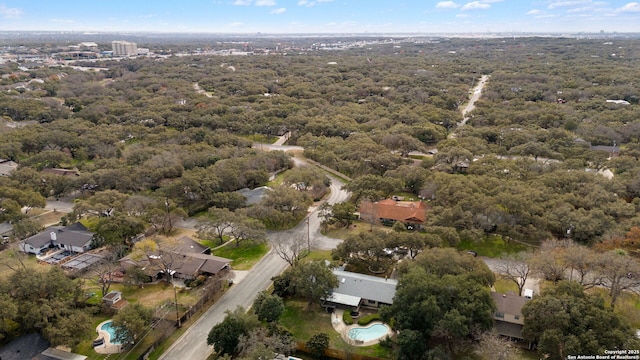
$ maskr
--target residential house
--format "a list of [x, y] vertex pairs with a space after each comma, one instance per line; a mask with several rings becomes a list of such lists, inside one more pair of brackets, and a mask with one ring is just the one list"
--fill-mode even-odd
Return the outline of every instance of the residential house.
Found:
[[426, 220], [427, 205], [421, 201], [403, 201], [391, 199], [386, 199], [377, 202], [363, 201], [359, 207], [359, 211], [361, 218], [374, 218], [385, 224], [390, 225], [398, 221], [406, 225], [408, 229], [419, 229], [423, 227]]
[[529, 299], [513, 294], [507, 294], [492, 292], [491, 295], [496, 305], [496, 311], [494, 314], [494, 323], [498, 334], [512, 339], [523, 340], [522, 330], [525, 322], [522, 312], [522, 308]]
[[4, 159], [0, 159], [0, 176], [7, 176], [17, 169], [18, 165], [18, 164], [13, 161]]
[[168, 276], [164, 272], [168, 272], [169, 277], [187, 280], [191, 280], [201, 275], [208, 276], [212, 276], [221, 275], [230, 270], [230, 264], [232, 260], [211, 255], [209, 248], [186, 236], [178, 238], [178, 244], [174, 246], [169, 250], [165, 249], [155, 254], [149, 254], [137, 259], [130, 256], [126, 256], [120, 260], [120, 264], [125, 272], [134, 267], [141, 269], [153, 281]]
[[392, 305], [397, 285], [397, 280], [356, 273], [336, 269], [332, 272], [337, 276], [339, 283], [338, 288], [334, 289], [332, 295], [323, 300], [323, 306], [330, 308], [339, 307], [357, 311], [361, 307], [378, 308], [382, 305]]
[[88, 231], [86, 227], [80, 223], [76, 223], [66, 227], [60, 226], [52, 226], [47, 228], [41, 232], [22, 241], [19, 246], [21, 251], [28, 253], [37, 255], [50, 248], [64, 249], [74, 253], [83, 253], [92, 249], [91, 244], [94, 236], [93, 232]]
[[62, 350], [56, 348], [52, 348], [47, 340], [39, 334], [34, 333], [23, 335], [0, 347], [0, 360], [23, 360], [27, 359], [32, 360], [85, 360], [87, 356], [72, 353]]

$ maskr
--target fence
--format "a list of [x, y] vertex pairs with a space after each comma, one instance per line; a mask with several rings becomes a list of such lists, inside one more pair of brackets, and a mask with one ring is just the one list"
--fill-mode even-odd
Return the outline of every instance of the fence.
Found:
[[[188, 307], [187, 311], [182, 314], [179, 319], [179, 323], [182, 324], [204, 307], [208, 305], [211, 300], [221, 296], [222, 290], [224, 289], [225, 279], [227, 272], [217, 275], [206, 280], [198, 291], [201, 291], [201, 296], [197, 303]], [[146, 360], [158, 345], [164, 341], [177, 330], [175, 316], [175, 312], [169, 311], [164, 314], [164, 317], [156, 320], [155, 328], [159, 333], [159, 337], [155, 340], [147, 348], [138, 358], [138, 360]]]
[[[324, 351], [325, 356], [333, 359], [346, 360], [385, 360], [380, 358], [357, 354], [345, 351], [340, 349], [329, 348]], [[311, 351], [306, 347], [305, 343], [301, 342], [297, 342], [297, 350], [304, 353], [311, 354]]]

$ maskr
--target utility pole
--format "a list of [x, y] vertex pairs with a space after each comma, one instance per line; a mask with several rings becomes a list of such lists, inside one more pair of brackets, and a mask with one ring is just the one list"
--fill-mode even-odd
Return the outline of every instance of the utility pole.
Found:
[[177, 286], [173, 285], [174, 293], [175, 305], [177, 324], [177, 328], [180, 328], [181, 326], [179, 312], [178, 307], [177, 294], [176, 287]]
[[306, 218], [307, 230], [307, 238], [308, 252], [310, 252], [310, 216]]

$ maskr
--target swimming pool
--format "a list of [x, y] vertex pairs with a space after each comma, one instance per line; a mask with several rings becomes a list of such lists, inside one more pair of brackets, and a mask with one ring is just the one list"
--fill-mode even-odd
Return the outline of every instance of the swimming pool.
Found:
[[362, 328], [354, 328], [349, 330], [347, 334], [349, 338], [353, 340], [357, 340], [365, 342], [378, 339], [388, 334], [390, 328], [385, 324], [377, 323], [368, 327]]
[[122, 343], [116, 341], [116, 338], [115, 329], [113, 326], [113, 321], [108, 321], [108, 322], [103, 323], [100, 329], [108, 333], [109, 335], [109, 340], [108, 338], [109, 343], [118, 345]]

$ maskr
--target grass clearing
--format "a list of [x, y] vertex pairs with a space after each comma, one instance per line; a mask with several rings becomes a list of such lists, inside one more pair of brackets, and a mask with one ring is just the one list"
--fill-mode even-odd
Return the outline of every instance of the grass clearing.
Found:
[[366, 232], [370, 232], [372, 228], [378, 230], [391, 231], [391, 227], [384, 226], [380, 225], [373, 225], [373, 227], [368, 223], [363, 221], [357, 220], [348, 228], [330, 226], [326, 232], [323, 232], [324, 235], [328, 237], [345, 240], [349, 235], [358, 234]]
[[66, 214], [59, 211], [50, 211], [32, 217], [33, 220], [37, 221], [40, 225], [45, 226], [46, 226], [59, 223], [61, 219], [61, 218]]
[[213, 255], [227, 258], [233, 260], [231, 266], [236, 270], [250, 270], [269, 250], [267, 243], [241, 243], [240, 246], [236, 246], [235, 243], [230, 243], [212, 252]]
[[[618, 298], [614, 310], [614, 312], [620, 315], [628, 320], [632, 327], [640, 330], [640, 295], [629, 292], [623, 292]], [[610, 307], [610, 303], [611, 299], [607, 289], [599, 287], [588, 289], [587, 293], [600, 295], [605, 301], [605, 306]]]
[[514, 282], [500, 277], [498, 274], [496, 277], [496, 281], [494, 285], [496, 292], [501, 293], [507, 294], [507, 293], [511, 292], [515, 294], [518, 294], [518, 288]]
[[521, 243], [513, 241], [505, 241], [501, 235], [491, 235], [480, 239], [465, 239], [461, 240], [457, 247], [460, 250], [471, 250], [477, 252], [478, 255], [494, 258], [500, 257], [501, 255], [510, 254], [531, 250], [531, 247]]
[[327, 313], [323, 308], [316, 304], [312, 305], [311, 309], [307, 309], [307, 305], [306, 301], [294, 299], [285, 299], [285, 310], [280, 319], [280, 323], [288, 329], [293, 335], [296, 340], [304, 342], [308, 341], [310, 337], [318, 333], [325, 333], [329, 335], [330, 341], [330, 347], [342, 350], [351, 353], [382, 358], [392, 358], [392, 350], [384, 348], [378, 345], [363, 347], [356, 347], [343, 341], [339, 333], [333, 327], [331, 323], [331, 314]]

